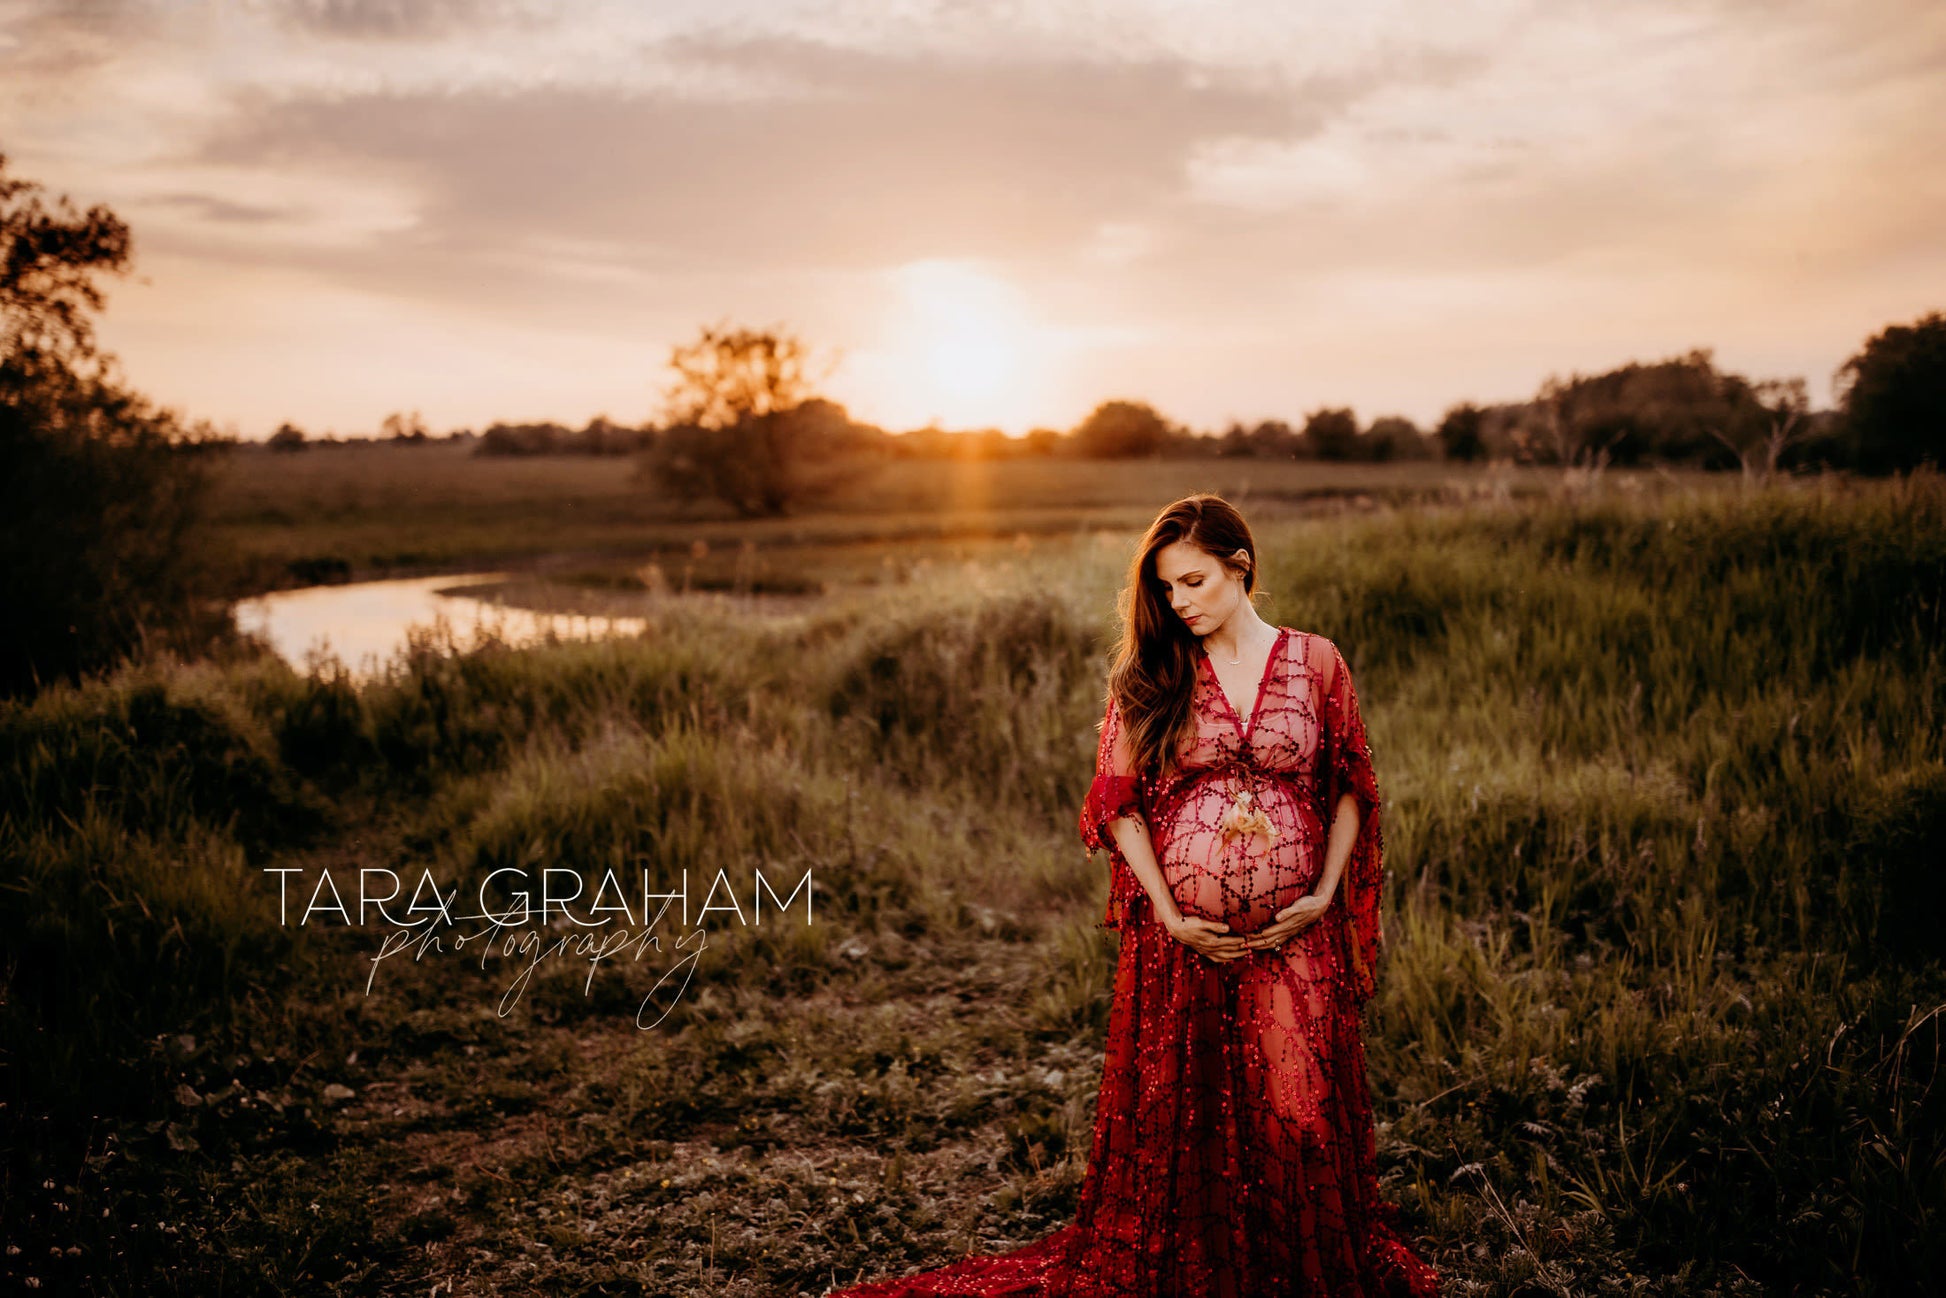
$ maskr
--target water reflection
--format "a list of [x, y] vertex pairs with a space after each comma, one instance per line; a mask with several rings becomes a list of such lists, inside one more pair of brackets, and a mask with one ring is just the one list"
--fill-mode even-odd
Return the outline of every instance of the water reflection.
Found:
[[375, 581], [276, 592], [237, 603], [234, 616], [239, 629], [263, 637], [278, 655], [300, 671], [307, 670], [314, 653], [335, 655], [358, 680], [370, 680], [406, 647], [408, 629], [445, 626], [454, 648], [465, 652], [490, 636], [512, 646], [531, 645], [547, 638], [574, 639], [640, 635], [648, 625], [646, 617], [539, 611], [493, 603], [457, 589], [503, 580], [507, 573], [481, 573]]

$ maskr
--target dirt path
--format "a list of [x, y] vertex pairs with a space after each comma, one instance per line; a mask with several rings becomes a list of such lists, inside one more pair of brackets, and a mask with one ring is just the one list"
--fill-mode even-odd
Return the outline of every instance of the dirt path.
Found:
[[[579, 976], [537, 985], [504, 1019], [495, 1011], [507, 978], [450, 955], [387, 969], [361, 1010], [359, 1044], [336, 1068], [326, 1126], [337, 1147], [317, 1168], [367, 1203], [377, 1263], [346, 1291], [389, 1295], [606, 1294], [800, 1294], [968, 1251], [1024, 1243], [1064, 1221], [1080, 1171], [1071, 1131], [1088, 1123], [1100, 1052], [1059, 1040], [1029, 1043], [1011, 1026], [1002, 989], [1024, 990], [1035, 976], [1031, 947], [990, 941], [959, 958], [911, 968], [892, 986], [843, 986], [766, 1005], [732, 988], [726, 960], [702, 972], [655, 1030], [636, 1028], [634, 987], [577, 1001]], [[998, 1031], [1002, 1047], [955, 1060], [950, 1044]], [[375, 951], [370, 935], [344, 930], [333, 940]]]

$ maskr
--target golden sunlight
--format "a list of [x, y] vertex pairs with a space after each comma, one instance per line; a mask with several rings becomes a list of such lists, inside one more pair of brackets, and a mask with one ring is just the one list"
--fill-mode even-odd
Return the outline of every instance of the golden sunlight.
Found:
[[929, 260], [905, 264], [893, 273], [899, 296], [886, 343], [874, 358], [883, 370], [879, 385], [893, 425], [916, 426], [934, 422], [955, 429], [997, 427], [1020, 434], [1043, 416], [1044, 389], [1030, 343], [1036, 331], [1020, 294], [1011, 285], [974, 266], [959, 262]]

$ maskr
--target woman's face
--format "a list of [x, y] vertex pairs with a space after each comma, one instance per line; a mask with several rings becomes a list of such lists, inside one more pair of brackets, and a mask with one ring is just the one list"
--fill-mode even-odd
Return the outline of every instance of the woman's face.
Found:
[[[1157, 550], [1154, 565], [1163, 600], [1199, 636], [1206, 635], [1223, 625], [1246, 599], [1242, 576], [1231, 572], [1214, 555], [1190, 543], [1177, 540]], [[1240, 549], [1234, 557], [1241, 563], [1247, 556]]]

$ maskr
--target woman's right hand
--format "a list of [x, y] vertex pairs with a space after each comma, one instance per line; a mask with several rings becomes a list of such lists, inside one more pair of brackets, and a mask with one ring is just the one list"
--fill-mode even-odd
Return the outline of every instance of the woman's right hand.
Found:
[[1228, 962], [1248, 954], [1250, 950], [1243, 936], [1230, 934], [1228, 925], [1197, 916], [1185, 917], [1180, 915], [1164, 924], [1170, 936], [1208, 958], [1220, 962]]

